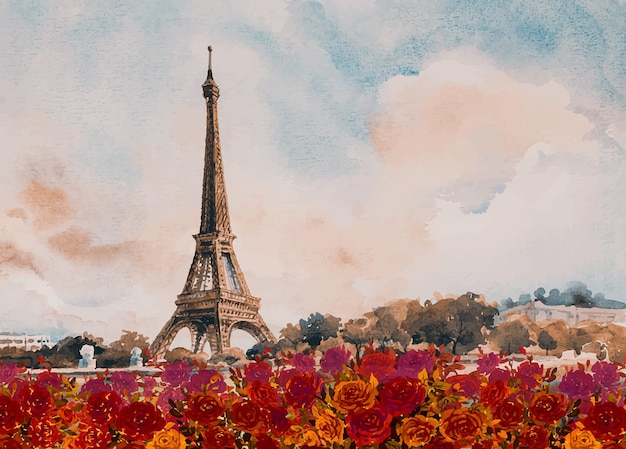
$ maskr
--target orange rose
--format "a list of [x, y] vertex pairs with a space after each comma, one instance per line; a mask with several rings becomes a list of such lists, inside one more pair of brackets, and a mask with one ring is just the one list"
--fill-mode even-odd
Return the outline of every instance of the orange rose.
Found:
[[266, 417], [264, 412], [254, 403], [248, 400], [242, 400], [244, 401], [237, 402], [232, 405], [230, 413], [232, 421], [235, 427], [246, 432], [253, 433], [258, 433], [265, 425]]
[[542, 423], [550, 424], [564, 417], [566, 413], [567, 401], [566, 397], [559, 393], [554, 393], [538, 392], [533, 398], [529, 408], [529, 411], [532, 418]]
[[320, 437], [329, 443], [333, 443], [338, 442], [339, 444], [343, 444], [343, 440], [344, 424], [342, 420], [336, 417], [334, 413], [330, 410], [327, 409], [320, 413], [317, 413], [315, 426]]
[[447, 439], [465, 443], [474, 441], [476, 437], [480, 435], [484, 432], [485, 422], [484, 415], [477, 411], [472, 411], [462, 407], [461, 409], [447, 410], [442, 413], [440, 428], [441, 432]]
[[146, 449], [185, 449], [187, 446], [184, 435], [183, 437], [178, 430], [171, 428], [173, 429], [165, 430], [156, 433], [153, 438], [150, 442], [146, 444]]
[[340, 382], [335, 388], [333, 399], [333, 405], [340, 411], [344, 413], [355, 410], [358, 408], [371, 408], [375, 402], [376, 390], [374, 386], [359, 379], [355, 381]]
[[423, 446], [429, 442], [435, 434], [437, 430], [438, 424], [437, 420], [431, 418], [427, 418], [421, 415], [415, 415], [417, 416], [405, 419], [402, 424], [398, 429], [398, 433], [404, 443], [409, 447]]
[[590, 430], [586, 430], [579, 428], [575, 428], [566, 436], [564, 444], [564, 449], [600, 449], [602, 445], [593, 435]]

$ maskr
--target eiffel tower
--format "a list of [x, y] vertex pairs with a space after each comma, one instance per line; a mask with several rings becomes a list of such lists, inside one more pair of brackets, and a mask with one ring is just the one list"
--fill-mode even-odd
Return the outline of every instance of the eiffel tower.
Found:
[[191, 267], [182, 292], [176, 301], [176, 311], [157, 336], [151, 346], [152, 355], [162, 359], [180, 329], [188, 328], [191, 334], [193, 352], [203, 351], [208, 341], [212, 355], [230, 347], [231, 332], [237, 328], [249, 333], [259, 342], [274, 342], [275, 338], [259, 314], [260, 299], [251, 295], [233, 249], [234, 236], [231, 230], [219, 137], [217, 107], [219, 89], [213, 78], [211, 58], [213, 49], [209, 47], [209, 62], [207, 79], [202, 86], [207, 109], [205, 152], [200, 232], [195, 236], [196, 248]]

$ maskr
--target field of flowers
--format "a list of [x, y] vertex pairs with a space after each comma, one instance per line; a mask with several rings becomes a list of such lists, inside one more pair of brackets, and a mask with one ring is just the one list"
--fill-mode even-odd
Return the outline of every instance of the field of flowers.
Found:
[[457, 359], [431, 346], [428, 350], [411, 350], [402, 354], [371, 348], [358, 360], [342, 347], [330, 348], [319, 361], [307, 354], [288, 354], [270, 361], [259, 359], [240, 369], [232, 369], [228, 377], [207, 366], [192, 366], [181, 361], [162, 366], [156, 376], [120, 371], [79, 380], [45, 370], [37, 375], [9, 364], [0, 367], [0, 448], [63, 448], [70, 449], [137, 448], [162, 449], [206, 448], [252, 448], [265, 449], [326, 447], [336, 449], [371, 447], [390, 449], [409, 448], [525, 448], [604, 449], [625, 448], [626, 418], [623, 365], [606, 362], [574, 366], [556, 380], [556, 368], [545, 369], [530, 357], [518, 365], [494, 353], [480, 356], [474, 371], [458, 374], [462, 367]]

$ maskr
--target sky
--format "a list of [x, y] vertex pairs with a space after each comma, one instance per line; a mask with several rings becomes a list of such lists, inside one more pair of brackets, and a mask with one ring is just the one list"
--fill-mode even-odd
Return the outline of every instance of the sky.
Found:
[[350, 319], [396, 298], [424, 299], [473, 291], [493, 302], [533, 291], [538, 287], [564, 289], [569, 281], [584, 281], [590, 290], [626, 302], [626, 2], [588, 0], [487, 2], [440, 0], [418, 1], [335, 0], [252, 1], [172, 2], [0, 1], [0, 332], [46, 333], [57, 339], [86, 331], [112, 342], [126, 328], [153, 338], [173, 313], [191, 264], [199, 222], [206, 111], [201, 86], [207, 74], [207, 44], [213, 47], [213, 74], [220, 88], [219, 123], [235, 250], [252, 293], [262, 298], [261, 314], [273, 332], [316, 311]]

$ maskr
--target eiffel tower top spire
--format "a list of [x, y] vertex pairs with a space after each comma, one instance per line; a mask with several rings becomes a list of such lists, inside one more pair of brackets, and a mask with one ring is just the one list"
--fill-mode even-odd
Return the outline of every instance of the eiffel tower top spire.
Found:
[[217, 103], [219, 96], [219, 89], [213, 77], [212, 68], [212, 47], [208, 46], [209, 58], [207, 78], [202, 86], [207, 108], [205, 151], [201, 220], [200, 235], [216, 233], [224, 237], [233, 237], [231, 227], [226, 194], [222, 156], [221, 152], [219, 134]]

